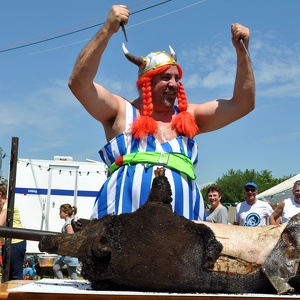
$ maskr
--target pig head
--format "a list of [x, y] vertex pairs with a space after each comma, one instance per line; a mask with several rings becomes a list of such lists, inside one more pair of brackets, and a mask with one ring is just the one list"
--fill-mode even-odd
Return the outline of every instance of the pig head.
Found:
[[298, 287], [299, 285], [299, 273], [300, 247], [300, 213], [292, 217], [289, 221], [287, 225], [281, 235], [277, 243], [263, 265], [262, 270], [276, 289], [278, 294], [283, 294], [290, 291], [294, 291], [294, 288], [289, 285], [290, 280], [295, 283], [298, 281]]
[[74, 234], [48, 237], [44, 237], [39, 243], [39, 247], [42, 252], [54, 253], [78, 257], [82, 265], [82, 276], [91, 282], [93, 288], [99, 290], [126, 290], [168, 292], [216, 292], [239, 293], [253, 292], [276, 293], [275, 289], [260, 269], [247, 275], [229, 274], [225, 272], [215, 272], [211, 270], [222, 249], [222, 245], [216, 239], [214, 234], [210, 228], [203, 224], [197, 224], [178, 215], [172, 211], [171, 203], [172, 199], [170, 185], [163, 173], [153, 179], [152, 187], [147, 202], [142, 207], [132, 213], [117, 215], [108, 215], [100, 219], [85, 221], [83, 228]]

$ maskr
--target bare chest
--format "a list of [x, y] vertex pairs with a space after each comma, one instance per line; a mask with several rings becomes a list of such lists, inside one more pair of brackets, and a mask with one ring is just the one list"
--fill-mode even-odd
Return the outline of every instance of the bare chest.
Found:
[[156, 134], [154, 134], [154, 137], [161, 143], [167, 142], [177, 137], [178, 135], [177, 131], [173, 129], [169, 123], [167, 124], [159, 122], [158, 123], [158, 129]]

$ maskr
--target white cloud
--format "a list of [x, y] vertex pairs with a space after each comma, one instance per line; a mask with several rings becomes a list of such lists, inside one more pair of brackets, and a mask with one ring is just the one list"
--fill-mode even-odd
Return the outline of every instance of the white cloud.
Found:
[[137, 91], [135, 86], [135, 82], [134, 82], [127, 80], [123, 80], [118, 77], [115, 75], [112, 77], [106, 78], [100, 77], [102, 76], [96, 77], [95, 81], [99, 83], [105, 87], [108, 90], [113, 93], [127, 97], [127, 99], [133, 98], [137, 96]]
[[[256, 81], [257, 95], [268, 97], [300, 97], [300, 56], [298, 51], [299, 45], [293, 43], [286, 45], [279, 44], [277, 38], [271, 34], [265, 35], [258, 34], [250, 45], [250, 54], [253, 66]], [[180, 55], [183, 62], [184, 76], [183, 80], [186, 88], [194, 89], [201, 88], [203, 93], [203, 89], [215, 89], [219, 87], [232, 87], [235, 79], [236, 65], [235, 51], [231, 45], [224, 45], [224, 42], [195, 47], [190, 51], [185, 50]]]
[[195, 73], [190, 75], [186, 78], [185, 77], [184, 84], [185, 88], [192, 88], [190, 89], [197, 88], [200, 84], [201, 86], [201, 79], [199, 75], [200, 74]]
[[183, 61], [188, 61], [183, 65], [183, 69], [186, 70], [183, 81], [186, 88], [196, 89], [197, 88], [204, 88], [211, 89], [223, 86], [233, 86], [236, 67], [235, 58], [235, 50], [225, 46], [220, 43], [209, 46], [206, 45], [197, 47], [190, 51], [185, 51], [181, 54], [183, 57]]
[[[4, 113], [2, 120], [2, 127], [7, 131], [11, 131], [22, 128], [28, 127], [34, 129], [40, 128], [40, 129], [45, 131], [54, 130], [61, 126], [62, 122], [61, 117], [68, 110], [72, 107], [75, 102], [72, 98], [72, 96], [67, 87], [66, 82], [60, 80], [56, 80], [43, 87], [39, 88], [35, 91], [27, 95], [14, 94], [15, 98], [3, 100], [2, 110]], [[69, 117], [67, 113], [65, 117]]]
[[260, 41], [255, 40], [254, 47], [254, 70], [258, 94], [261, 96], [274, 98], [283, 97], [291, 98], [292, 97], [300, 97], [300, 67], [299, 69], [300, 61], [300, 57], [298, 53], [298, 45], [293, 43], [286, 45], [280, 45], [276, 40], [269, 37], [266, 38], [262, 37]]

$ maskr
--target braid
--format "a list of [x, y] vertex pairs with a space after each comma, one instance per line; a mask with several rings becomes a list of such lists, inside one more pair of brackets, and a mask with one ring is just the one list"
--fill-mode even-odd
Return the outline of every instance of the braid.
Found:
[[145, 79], [142, 85], [141, 89], [142, 89], [143, 107], [142, 112], [143, 110], [143, 115], [151, 117], [151, 116], [153, 112], [152, 93], [151, 88], [151, 80], [149, 77], [145, 77]]
[[183, 86], [181, 82], [179, 82], [179, 86], [180, 85], [177, 97], [178, 99], [178, 107], [180, 111], [186, 111], [187, 109], [187, 101], [185, 92]]
[[152, 96], [151, 87], [151, 81], [152, 77], [144, 76], [139, 79], [137, 83], [137, 86], [141, 88], [142, 92], [143, 105], [142, 109], [141, 116], [134, 120], [134, 122], [132, 125], [132, 131], [135, 138], [140, 138], [144, 137], [148, 134], [154, 134], [157, 130], [158, 126], [155, 120], [151, 117], [153, 112]]
[[182, 84], [180, 81], [180, 85], [177, 98], [178, 98], [178, 107], [180, 111], [180, 113], [173, 117], [172, 124], [171, 122], [172, 127], [176, 129], [178, 132], [182, 133], [191, 138], [195, 136], [199, 131], [199, 129], [197, 125], [193, 116], [188, 112], [187, 111], [188, 102], [187, 101], [185, 92]]

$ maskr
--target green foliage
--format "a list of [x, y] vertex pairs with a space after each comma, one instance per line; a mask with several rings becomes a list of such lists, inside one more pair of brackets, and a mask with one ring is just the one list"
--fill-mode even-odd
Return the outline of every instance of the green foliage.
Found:
[[208, 202], [207, 197], [207, 192], [208, 188], [212, 185], [216, 185], [220, 188], [222, 195], [222, 204], [232, 204], [243, 201], [245, 198], [244, 190], [244, 186], [247, 182], [251, 181], [255, 182], [258, 186], [258, 193], [262, 192], [288, 179], [294, 175], [286, 176], [282, 178], [273, 178], [271, 171], [264, 170], [260, 172], [258, 172], [253, 169], [252, 170], [246, 169], [245, 171], [229, 169], [227, 173], [218, 178], [215, 183], [204, 187], [202, 190], [202, 194], [204, 198], [205, 202]]
[[2, 183], [8, 186], [8, 182], [6, 178], [2, 176], [0, 176], [0, 183]]

